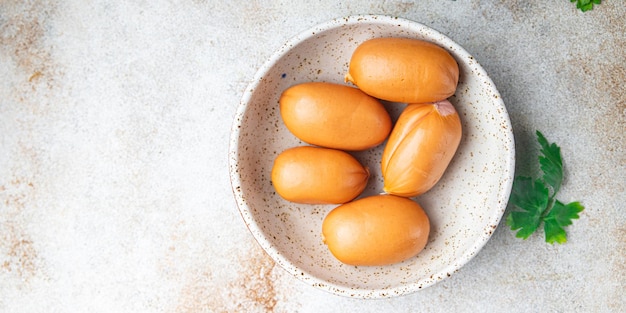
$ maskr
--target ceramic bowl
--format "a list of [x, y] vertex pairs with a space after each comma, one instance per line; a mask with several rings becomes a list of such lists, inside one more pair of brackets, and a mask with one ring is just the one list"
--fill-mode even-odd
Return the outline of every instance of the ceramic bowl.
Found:
[[[493, 234], [505, 211], [513, 180], [515, 155], [513, 134], [507, 111], [497, 89], [477, 60], [451, 39], [422, 24], [404, 19], [374, 15], [361, 15], [332, 20], [297, 35], [272, 55], [259, 70], [242, 97], [233, 122], [229, 152], [229, 170], [235, 199], [244, 222], [261, 247], [283, 268], [293, 276], [315, 287], [339, 295], [357, 298], [384, 298], [408, 294], [430, 286], [450, 276], [475, 256]], [[272, 186], [270, 175], [274, 159], [285, 149], [306, 144], [300, 141], [286, 129], [280, 115], [278, 101], [280, 94], [294, 84], [313, 81], [343, 83], [351, 54], [361, 42], [376, 37], [407, 37], [431, 41], [447, 49], [456, 59], [460, 67], [460, 79], [456, 94], [449, 99], [455, 106], [462, 120], [463, 136], [456, 154], [443, 177], [435, 187], [425, 194], [413, 199], [423, 206], [432, 223], [428, 245], [419, 255], [401, 263], [385, 266], [351, 266], [343, 264], [334, 258], [321, 240], [321, 226], [325, 215], [337, 205], [307, 205], [291, 203], [278, 196]], [[384, 143], [374, 149], [352, 154], [371, 170], [371, 178], [363, 196], [381, 193], [383, 183], [379, 167]], [[394, 120], [405, 104], [384, 103]]]

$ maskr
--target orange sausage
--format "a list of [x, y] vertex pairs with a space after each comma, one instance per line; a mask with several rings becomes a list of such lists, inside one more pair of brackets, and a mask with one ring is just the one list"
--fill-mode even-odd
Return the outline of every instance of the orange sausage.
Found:
[[380, 144], [386, 139], [391, 129], [392, 123], [388, 113], [378, 100], [353, 87], [325, 82], [311, 82], [293, 86], [284, 91], [279, 101], [281, 116], [287, 128], [297, 137], [307, 143], [324, 147], [346, 150], [364, 150]]
[[392, 102], [420, 103], [440, 101], [453, 95], [457, 87], [459, 76], [459, 69], [456, 61], [449, 52], [437, 45], [423, 40], [403, 38], [376, 38], [364, 42], [358, 46], [352, 55], [346, 80], [353, 83], [366, 93], [374, 97]]
[[402, 111], [385, 147], [382, 157], [381, 166], [384, 183], [384, 189], [386, 193], [409, 197], [417, 196], [424, 193], [433, 187], [440, 179], [448, 166], [458, 147], [462, 136], [462, 129], [458, 114], [453, 106], [447, 99], [433, 104], [410, 104]]
[[364, 198], [344, 204], [334, 209], [325, 217], [322, 227], [322, 236], [331, 253], [341, 262], [351, 265], [386, 265], [403, 261], [415, 256], [422, 251], [427, 243], [430, 229], [429, 218], [419, 204], [411, 199], [390, 195], [378, 195]]
[[339, 150], [307, 146], [301, 146], [288, 149], [279, 154], [274, 162], [271, 174], [271, 179], [276, 192], [283, 198], [292, 202], [314, 204], [338, 204], [347, 202], [357, 197], [366, 187], [369, 177], [369, 170], [361, 165], [354, 157], [347, 153]]

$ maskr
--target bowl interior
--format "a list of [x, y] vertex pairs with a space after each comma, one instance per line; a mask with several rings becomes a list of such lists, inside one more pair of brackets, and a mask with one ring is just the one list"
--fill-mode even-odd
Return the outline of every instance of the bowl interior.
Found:
[[[494, 85], [480, 65], [465, 50], [445, 36], [421, 24], [406, 20], [382, 16], [356, 16], [330, 21], [297, 36], [275, 53], [259, 72], [244, 95], [234, 121], [230, 150], [230, 168], [234, 194], [244, 221], [261, 246], [284, 268], [293, 275], [319, 288], [341, 295], [364, 298], [389, 297], [419, 290], [449, 276], [474, 256], [491, 236], [505, 211], [513, 178], [514, 150], [512, 130], [505, 107]], [[269, 179], [275, 157], [286, 148], [305, 144], [292, 135], [282, 123], [277, 100], [283, 90], [295, 84], [312, 81], [343, 82], [351, 54], [360, 43], [373, 37], [408, 37], [432, 41], [447, 49], [456, 59], [460, 67], [460, 79], [456, 94], [450, 98], [460, 115], [463, 129], [462, 141], [452, 162], [440, 182], [428, 193], [414, 199], [423, 206], [431, 220], [432, 226], [428, 245], [418, 256], [398, 264], [381, 267], [359, 267], [344, 265], [335, 259], [321, 241], [321, 225], [325, 215], [336, 205], [306, 205], [290, 203], [276, 194]], [[379, 166], [384, 143], [372, 150], [351, 153], [370, 169], [372, 176], [363, 196], [382, 193], [382, 179]], [[395, 121], [404, 105], [397, 103], [384, 103]]]

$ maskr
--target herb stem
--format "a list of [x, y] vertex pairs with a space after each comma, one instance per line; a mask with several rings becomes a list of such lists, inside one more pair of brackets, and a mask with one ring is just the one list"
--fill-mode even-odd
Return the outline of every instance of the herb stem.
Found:
[[541, 214], [541, 220], [545, 220], [544, 219], [550, 212], [554, 205], [555, 201], [555, 194], [548, 199], [548, 201], [547, 206]]

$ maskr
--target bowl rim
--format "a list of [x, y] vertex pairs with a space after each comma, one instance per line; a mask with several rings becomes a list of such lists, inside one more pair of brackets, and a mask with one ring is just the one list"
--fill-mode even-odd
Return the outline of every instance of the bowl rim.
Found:
[[515, 147], [513, 131], [509, 116], [501, 96], [494, 83], [482, 66], [464, 48], [442, 33], [422, 23], [403, 18], [388, 15], [370, 14], [359, 14], [333, 18], [302, 31], [289, 39], [267, 59], [257, 71], [242, 95], [232, 122], [229, 144], [229, 173], [232, 189], [238, 210], [248, 229], [262, 249], [281, 267], [294, 277], [319, 289], [338, 295], [354, 298], [373, 299], [388, 298], [405, 295], [421, 290], [447, 278], [457, 271], [475, 257], [486, 244], [495, 232], [495, 228], [488, 232], [482, 232], [476, 239], [473, 245], [469, 245], [461, 256], [428, 278], [423, 278], [413, 282], [387, 288], [354, 288], [333, 283], [314, 276], [299, 268], [276, 250], [264, 235], [262, 229], [252, 216], [241, 189], [238, 161], [239, 154], [238, 147], [241, 122], [248, 109], [248, 104], [252, 96], [261, 83], [262, 79], [273, 67], [275, 63], [288, 53], [292, 47], [322, 32], [341, 27], [364, 23], [396, 24], [400, 27], [407, 27], [413, 31], [420, 29], [428, 31], [433, 37], [437, 37], [441, 46], [454, 47], [455, 53], [465, 58], [474, 59], [473, 69], [479, 72], [481, 81], [489, 85], [492, 90], [497, 105], [501, 110], [505, 125], [509, 131], [505, 133], [511, 157], [507, 159], [508, 164], [503, 167], [506, 180], [503, 184], [498, 199], [506, 199], [498, 209], [493, 209], [486, 223], [497, 228], [505, 212], [513, 183], [515, 168]]

